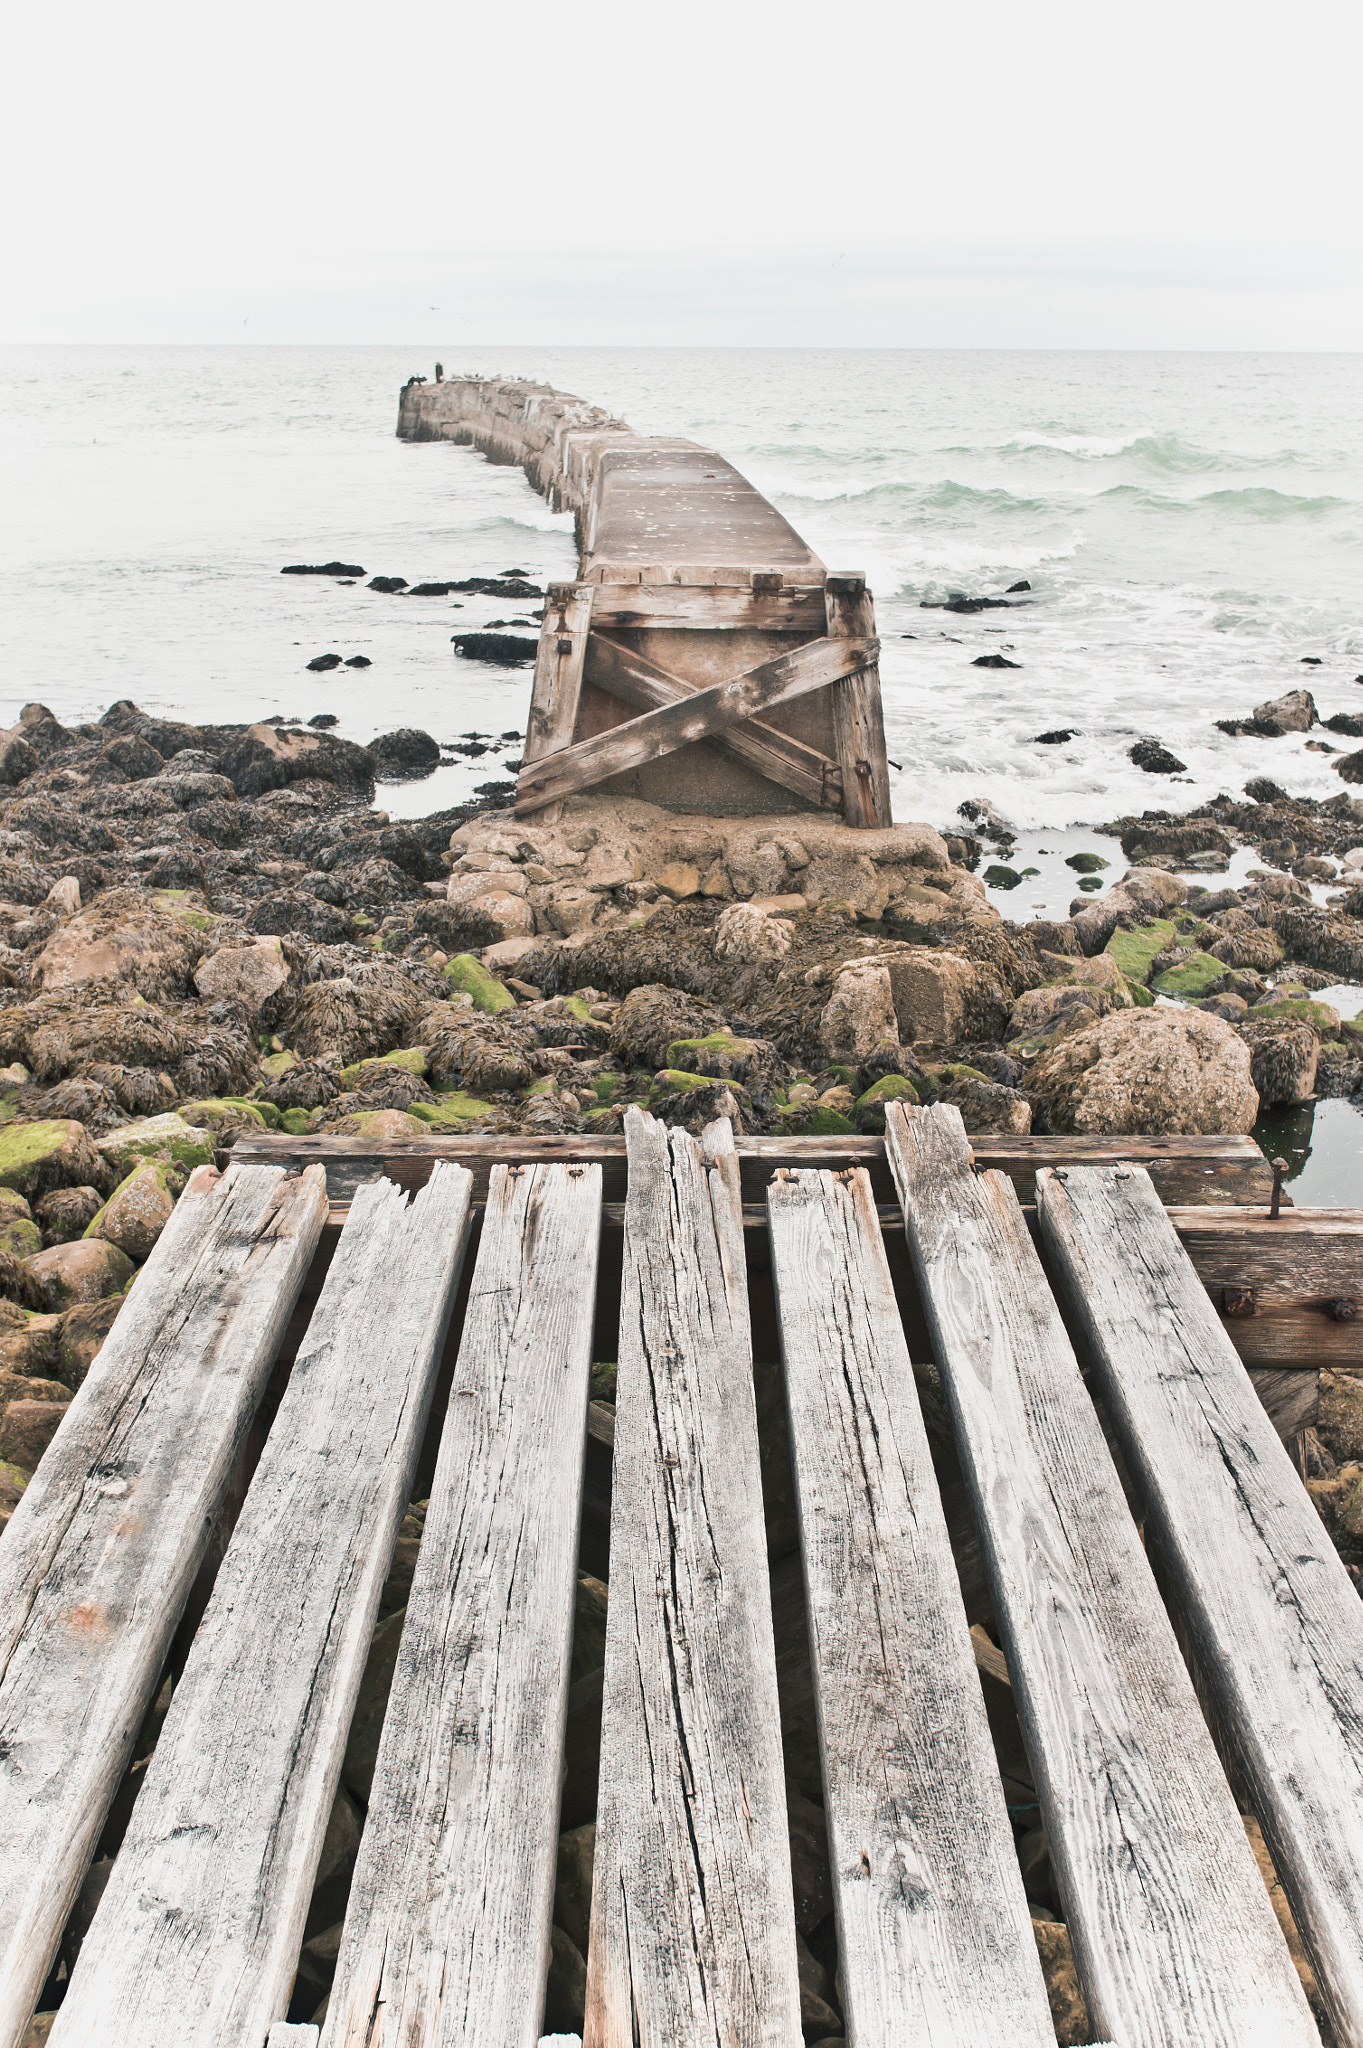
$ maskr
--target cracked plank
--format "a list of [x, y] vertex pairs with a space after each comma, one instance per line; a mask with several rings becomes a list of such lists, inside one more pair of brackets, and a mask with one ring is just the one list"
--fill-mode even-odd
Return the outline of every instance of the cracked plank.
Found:
[[602, 1779], [599, 1796], [584, 2048], [631, 2048], [642, 2041], [677, 2048], [799, 2048], [800, 2024], [793, 1900], [757, 1435], [737, 1159], [728, 1122], [712, 1124], [699, 1141], [632, 1108], [625, 1114], [629, 1162], [615, 1430], [610, 1588], [603, 1687]]
[[1342, 2045], [1363, 2048], [1363, 1607], [1288, 1456], [1267, 1420], [1224, 1327], [1142, 1170], [1117, 1165], [1038, 1174], [1040, 1224], [1057, 1276], [1089, 1344], [1103, 1399], [1143, 1493], [1173, 1596], [1188, 1625], [1199, 1670], [1242, 1772]]
[[148, 1705], [326, 1217], [325, 1172], [320, 1166], [289, 1180], [281, 1167], [233, 1167], [222, 1178], [205, 1166], [192, 1177], [0, 1541], [0, 2048], [13, 2048], [21, 2040]]
[[885, 2048], [974, 2048], [981, 2040], [1006, 2040], [1012, 2048], [1051, 2048], [1055, 2037], [941, 1502], [868, 1174], [863, 1170], [834, 1174], [780, 1169], [768, 1190], [773, 1267], [786, 1380], [828, 1818], [845, 2016], [855, 2038]]
[[581, 1164], [494, 1168], [465, 1321], [324, 2032], [327, 2048], [532, 2048], [538, 2042], [549, 1946], [600, 1223], [601, 1169]]
[[407, 1504], [462, 1263], [471, 1212], [471, 1175], [444, 1164], [411, 1205], [393, 1182], [376, 1182], [358, 1193], [171, 1705], [112, 1875], [85, 1941], [51, 2039], [65, 2048], [216, 2048], [220, 2042], [260, 2042], [287, 2006], [317, 1864], [399, 1522]]
[[1318, 2038], [1058, 1312], [1010, 1182], [1000, 1173], [975, 1174], [958, 1110], [891, 1106], [885, 1142], [900, 1191], [908, 1241], [980, 1528], [1020, 1719], [1093, 2029], [1129, 2048], [1300, 2048]]

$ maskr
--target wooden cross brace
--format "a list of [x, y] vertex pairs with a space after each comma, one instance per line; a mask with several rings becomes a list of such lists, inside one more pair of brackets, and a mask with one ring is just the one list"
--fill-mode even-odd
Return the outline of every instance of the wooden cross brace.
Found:
[[[783, 591], [776, 575], [754, 574], [752, 593], [711, 587], [646, 589], [580, 584], [550, 586], [540, 639], [525, 752], [516, 801], [517, 814], [557, 819], [564, 798], [682, 747], [706, 739], [818, 809], [841, 809], [848, 823], [867, 828], [891, 823], [872, 602], [861, 577], [833, 577], [823, 589]], [[702, 688], [604, 635], [607, 627], [730, 628], [789, 634], [813, 631], [823, 623], [825, 634], [718, 684]], [[831, 685], [837, 760], [759, 720], [755, 714]], [[642, 712], [604, 733], [572, 743], [584, 677]]]

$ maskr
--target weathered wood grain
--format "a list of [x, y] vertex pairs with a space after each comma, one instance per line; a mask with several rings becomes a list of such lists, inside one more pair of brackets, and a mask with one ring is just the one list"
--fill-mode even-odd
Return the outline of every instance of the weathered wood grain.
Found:
[[1255, 1808], [1342, 2044], [1363, 2045], [1363, 1606], [1143, 1171], [1117, 1166], [1039, 1175], [1038, 1198], [1043, 1235], [1067, 1300], [1089, 1342], [1104, 1401], [1142, 1488], [1164, 1568], [1234, 1755], [1252, 1790]]
[[887, 1148], [901, 1191], [909, 1243], [993, 1582], [999, 1628], [1093, 2029], [1134, 2048], [1278, 2048], [1314, 2042], [1317, 2035], [1159, 1596], [1070, 1344], [1010, 1184], [1000, 1174], [973, 1174], [960, 1113], [950, 1107], [906, 1112], [896, 1104], [887, 1118]]
[[[579, 707], [586, 652], [596, 590], [592, 584], [551, 584], [548, 589], [538, 645], [523, 760], [528, 764], [572, 744]], [[562, 806], [546, 806], [539, 816], [543, 824], [558, 822]]]
[[626, 1118], [630, 1171], [617, 1386], [611, 1574], [603, 1688], [603, 1728], [584, 2048], [630, 2048], [642, 2042], [697, 2048], [797, 2048], [800, 2026], [793, 1901], [736, 1165], [729, 1124], [710, 1125], [699, 1142], [631, 1107]]
[[165, 1657], [326, 1215], [325, 1176], [318, 1167], [290, 1180], [280, 1168], [232, 1166], [224, 1177], [202, 1167], [192, 1177], [0, 1541], [0, 2043], [11, 2048], [21, 2039], [163, 1666]]
[[[833, 686], [832, 699], [837, 756], [842, 771], [844, 820], [858, 830], [889, 826], [893, 823], [878, 666], [872, 662], [838, 680]], [[826, 627], [829, 639], [855, 642], [875, 639], [874, 603], [863, 576], [829, 574], [825, 583]]]
[[845, 2016], [853, 2038], [885, 2048], [968, 2048], [985, 2039], [1050, 2048], [1054, 2033], [956, 1571], [870, 1185], [864, 1170], [836, 1175], [780, 1170], [770, 1185], [768, 1203], [818, 1710]]
[[399, 1522], [407, 1505], [468, 1236], [472, 1177], [447, 1164], [411, 1202], [389, 1181], [359, 1191], [175, 1694], [115, 1866], [85, 1941], [51, 2038], [62, 2048], [216, 2048], [224, 2041], [259, 2042], [287, 2007], [315, 1873]]
[[433, 1483], [324, 2032], [327, 2048], [531, 2047], [537, 2041], [548, 1961], [599, 1231], [600, 1169], [580, 1166], [510, 1167], [494, 1172]]
[[785, 653], [726, 682], [710, 686], [685, 699], [652, 710], [523, 768], [518, 779], [517, 812], [523, 813], [630, 770], [849, 675], [874, 660], [878, 642], [858, 640], [818, 640]]
[[771, 593], [724, 588], [712, 583], [699, 587], [667, 583], [651, 585], [598, 583], [593, 618], [595, 628], [615, 630], [645, 628], [717, 631], [763, 631], [821, 636], [826, 632], [824, 595], [821, 586], [783, 587]]
[[[842, 777], [838, 764], [812, 747], [757, 719], [711, 735], [709, 743], [810, 803], [825, 809], [841, 809]], [[695, 696], [701, 684], [686, 682], [644, 656], [594, 631], [588, 643], [586, 678], [642, 711]]]

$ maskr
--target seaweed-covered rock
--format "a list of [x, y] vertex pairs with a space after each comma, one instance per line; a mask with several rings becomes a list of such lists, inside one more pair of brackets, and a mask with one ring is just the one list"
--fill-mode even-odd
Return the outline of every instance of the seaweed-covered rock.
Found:
[[276, 891], [262, 898], [253, 906], [246, 919], [248, 929], [264, 936], [298, 935], [322, 944], [342, 944], [353, 935], [354, 927], [345, 911], [300, 889]]
[[1263, 1104], [1285, 1105], [1309, 1100], [1314, 1095], [1320, 1048], [1319, 1036], [1309, 1023], [1288, 1018], [1247, 1019], [1239, 1028], [1239, 1034], [1250, 1051], [1252, 1080]]
[[19, 1190], [9, 1187], [0, 1187], [0, 1249], [21, 1260], [30, 1257], [42, 1249], [42, 1240], [38, 1226], [33, 1219], [29, 1204]]
[[1243, 909], [1229, 909], [1217, 918], [1217, 927], [1220, 935], [1208, 950], [1215, 959], [1233, 968], [1267, 973], [1282, 956], [1283, 947], [1272, 929], [1262, 926]]
[[700, 1039], [724, 1028], [726, 1019], [715, 1005], [687, 995], [672, 987], [652, 983], [633, 988], [622, 1001], [611, 1023], [611, 1050], [628, 1065], [654, 1071], [665, 1064], [669, 1045], [681, 1039]]
[[1248, 1132], [1258, 1115], [1258, 1096], [1251, 1078], [1249, 1049], [1227, 1022], [1204, 1012], [1176, 1006], [1116, 1012], [1066, 1037], [1038, 1060], [1028, 1077], [1027, 1090], [1035, 1116], [1040, 1110], [1052, 1131], [1099, 1135], [1133, 1133], [1184, 1134]]
[[31, 1473], [37, 1466], [65, 1416], [69, 1405], [46, 1400], [9, 1400], [0, 1419], [0, 1462]]
[[306, 1060], [333, 1054], [343, 1065], [391, 1050], [412, 1030], [426, 1005], [412, 984], [397, 971], [379, 968], [375, 968], [305, 987], [289, 1010], [283, 1029], [297, 1053]]
[[97, 1166], [112, 1167], [121, 1180], [144, 1161], [165, 1159], [187, 1169], [212, 1162], [215, 1148], [212, 1132], [189, 1124], [177, 1114], [167, 1113], [125, 1125], [99, 1141]]
[[736, 1037], [730, 1032], [718, 1032], [701, 1037], [675, 1041], [667, 1048], [666, 1068], [739, 1084], [760, 1114], [768, 1114], [774, 1105], [776, 1091], [784, 1085], [789, 1070], [774, 1045], [764, 1040]]
[[426, 1049], [432, 1086], [439, 1091], [458, 1089], [477, 1095], [505, 1093], [528, 1087], [535, 1076], [530, 1056], [537, 1050], [534, 1032], [508, 1015], [503, 1020], [472, 1016], [467, 1023], [447, 1024], [436, 1033]]
[[980, 1077], [971, 1076], [956, 1082], [943, 1091], [941, 1099], [953, 1104], [960, 1110], [967, 1134], [992, 1132], [1026, 1136], [1031, 1130], [1032, 1110], [1027, 1096], [1014, 1088]]
[[238, 1003], [254, 1017], [288, 984], [289, 970], [276, 936], [257, 938], [252, 944], [222, 946], [199, 960], [193, 975], [195, 988], [205, 1001], [227, 1000]]
[[103, 1206], [104, 1198], [93, 1186], [79, 1186], [51, 1190], [35, 1204], [35, 1214], [42, 1233], [40, 1244], [35, 1250], [77, 1240], [84, 1235], [87, 1227]]
[[35, 988], [47, 995], [97, 978], [128, 982], [149, 1001], [181, 997], [188, 993], [189, 978], [202, 951], [202, 939], [183, 917], [167, 914], [157, 899], [149, 900], [141, 891], [112, 890], [58, 927], [32, 964]]
[[337, 1058], [322, 1056], [312, 1060], [294, 1061], [281, 1073], [267, 1082], [262, 1091], [265, 1098], [282, 1111], [304, 1110], [313, 1111], [328, 1104], [342, 1092], [343, 1084], [340, 1078], [340, 1063]]
[[729, 1118], [736, 1134], [742, 1135], [746, 1127], [742, 1112], [742, 1096], [727, 1083], [706, 1081], [675, 1070], [663, 1070], [658, 1077], [658, 1087], [649, 1104], [650, 1111], [665, 1124], [682, 1127], [697, 1136], [719, 1118]]
[[[19, 1006], [0, 1014], [0, 1045], [10, 1057], [24, 1059], [38, 1082], [49, 1084], [90, 1061], [165, 1071], [193, 1051], [194, 1035], [187, 1023], [152, 1003], [130, 999], [86, 1001], [74, 993]], [[100, 984], [100, 995], [117, 993]]]

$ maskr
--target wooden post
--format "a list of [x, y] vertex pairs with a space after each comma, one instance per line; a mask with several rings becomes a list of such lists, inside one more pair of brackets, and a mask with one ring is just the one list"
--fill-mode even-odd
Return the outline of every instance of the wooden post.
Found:
[[[572, 743], [577, 717], [595, 589], [591, 584], [552, 583], [548, 586], [538, 650], [523, 760], [525, 766]], [[562, 801], [548, 804], [535, 813], [543, 824], [557, 823], [562, 815]]]
[[[852, 828], [888, 827], [892, 821], [878, 666], [874, 662], [832, 686], [836, 751], [842, 771], [844, 820]], [[825, 587], [827, 637], [863, 640], [875, 638], [874, 602], [862, 573], [828, 575]]]

